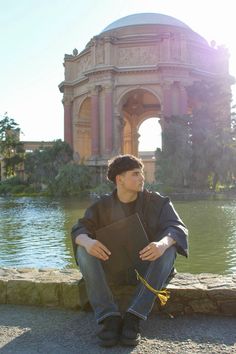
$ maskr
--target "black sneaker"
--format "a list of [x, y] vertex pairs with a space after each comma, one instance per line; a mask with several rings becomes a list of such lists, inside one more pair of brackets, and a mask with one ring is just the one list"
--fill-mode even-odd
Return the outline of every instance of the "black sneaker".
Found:
[[124, 317], [123, 322], [123, 326], [121, 336], [121, 342], [123, 345], [130, 346], [134, 346], [138, 345], [139, 342], [141, 337], [140, 332], [139, 323], [140, 319], [136, 316], [131, 313], [127, 312]]
[[117, 344], [119, 340], [121, 329], [122, 321], [121, 317], [117, 316], [110, 316], [105, 318], [102, 322], [103, 326], [102, 330], [98, 333], [99, 343], [101, 346], [105, 347], [109, 347], [113, 346]]

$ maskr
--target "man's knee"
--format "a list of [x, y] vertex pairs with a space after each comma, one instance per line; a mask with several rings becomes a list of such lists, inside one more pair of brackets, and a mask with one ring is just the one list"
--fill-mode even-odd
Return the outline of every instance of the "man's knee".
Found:
[[160, 259], [164, 261], [173, 260], [173, 262], [176, 258], [176, 255], [177, 253], [175, 245], [173, 245], [167, 249], [160, 258]]
[[164, 254], [159, 258], [155, 261], [160, 267], [167, 268], [165, 267], [172, 269], [173, 266], [175, 261], [177, 252], [176, 253], [176, 248], [174, 245], [172, 246], [166, 250]]
[[81, 257], [86, 256], [86, 254], [87, 252], [85, 248], [81, 246], [77, 246], [76, 255], [77, 257]]
[[77, 247], [76, 252], [76, 256], [78, 263], [82, 258], [86, 257], [85, 251], [87, 253], [84, 247], [78, 246]]
[[101, 261], [97, 258], [89, 254], [84, 247], [78, 245], [76, 255], [78, 264], [82, 273], [86, 271], [86, 272], [90, 272], [90, 271], [94, 272], [99, 269], [101, 268]]
[[81, 246], [77, 246], [76, 256], [78, 265], [81, 267], [81, 266], [85, 265], [94, 261], [94, 257], [88, 254], [85, 248]]

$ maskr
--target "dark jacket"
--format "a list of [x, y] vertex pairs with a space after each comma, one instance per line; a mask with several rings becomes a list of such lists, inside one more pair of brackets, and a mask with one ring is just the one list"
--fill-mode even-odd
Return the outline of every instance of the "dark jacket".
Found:
[[[185, 225], [178, 215], [168, 197], [164, 197], [156, 192], [151, 192], [144, 190], [143, 192], [139, 192], [135, 208], [135, 212], [137, 212], [146, 230], [150, 241], [157, 241], [167, 235], [173, 238], [176, 242], [177, 253], [188, 257], [188, 232]], [[117, 192], [115, 189], [112, 194], [106, 195], [102, 197], [87, 209], [83, 218], [79, 219], [77, 223], [72, 228], [72, 232], [71, 232], [74, 254], [76, 254], [76, 249], [75, 238], [80, 234], [87, 234], [90, 238], [95, 238], [95, 231], [120, 219], [125, 217], [125, 213], [117, 196]]]

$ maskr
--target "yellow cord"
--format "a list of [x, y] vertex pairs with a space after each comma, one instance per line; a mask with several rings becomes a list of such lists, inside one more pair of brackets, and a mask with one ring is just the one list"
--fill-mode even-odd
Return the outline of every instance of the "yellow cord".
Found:
[[161, 306], [164, 306], [170, 297], [170, 293], [167, 289], [159, 290], [154, 289], [138, 272], [135, 268], [136, 276], [137, 274], [137, 279], [141, 281], [150, 291], [156, 295], [156, 296], [160, 301]]

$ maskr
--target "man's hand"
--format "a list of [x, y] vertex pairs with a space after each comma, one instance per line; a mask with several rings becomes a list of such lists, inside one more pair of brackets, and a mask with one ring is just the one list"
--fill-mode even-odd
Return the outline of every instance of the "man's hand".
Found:
[[100, 241], [93, 239], [89, 239], [84, 246], [87, 252], [91, 255], [95, 257], [104, 261], [109, 259], [109, 257], [111, 254], [111, 253], [106, 246], [101, 243]]
[[167, 249], [174, 244], [175, 244], [175, 240], [168, 236], [164, 236], [160, 241], [152, 242], [147, 246], [139, 252], [141, 260], [146, 261], [146, 260], [151, 261], [153, 261], [157, 259], [163, 255], [166, 250]]
[[77, 244], [85, 248], [87, 252], [87, 253], [103, 261], [108, 260], [111, 253], [108, 248], [99, 241], [95, 239], [91, 239], [87, 234], [82, 234], [77, 236], [75, 241], [76, 243]]

